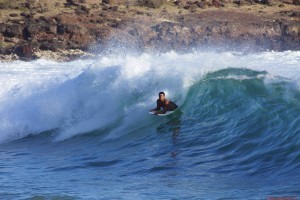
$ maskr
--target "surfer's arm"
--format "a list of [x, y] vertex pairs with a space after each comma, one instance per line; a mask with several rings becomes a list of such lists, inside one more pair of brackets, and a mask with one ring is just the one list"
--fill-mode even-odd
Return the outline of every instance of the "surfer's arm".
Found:
[[158, 107], [158, 104], [157, 107], [153, 109], [149, 110], [151, 111], [149, 112], [158, 111], [162, 108]]
[[157, 107], [149, 111], [152, 112], [156, 111], [156, 112], [160, 110], [161, 110], [161, 106], [162, 106], [159, 100], [157, 100]]

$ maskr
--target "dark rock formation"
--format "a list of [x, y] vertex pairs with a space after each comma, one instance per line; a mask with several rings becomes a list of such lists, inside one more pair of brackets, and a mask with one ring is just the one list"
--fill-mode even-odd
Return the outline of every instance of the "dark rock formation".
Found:
[[158, 8], [167, 2], [167, 0], [144, 0], [142, 4], [149, 7], [154, 8]]
[[8, 24], [7, 26], [6, 24], [6, 29], [3, 35], [6, 37], [18, 37], [22, 36], [23, 28], [21, 24]]
[[31, 60], [36, 58], [35, 54], [34, 56], [34, 51], [32, 46], [29, 44], [23, 44], [16, 46], [14, 50], [14, 53], [25, 60]]
[[[110, 5], [118, 1], [102, 1], [110, 4], [100, 3], [95, 6], [90, 5], [84, 0], [66, 0], [66, 6], [70, 6], [73, 12], [53, 15], [34, 15], [27, 10], [23, 12], [19, 18], [9, 18], [4, 23], [0, 23], [0, 54], [16, 53], [20, 57], [26, 59], [34, 59], [34, 50], [45, 50], [58, 51], [62, 49], [76, 49], [87, 50], [91, 44], [100, 43], [102, 48], [112, 43], [122, 43], [129, 44], [140, 50], [153, 49], [158, 51], [179, 50], [195, 47], [205, 47], [216, 46], [221, 48], [264, 50], [268, 49], [277, 50], [300, 50], [300, 42], [299, 33], [300, 27], [299, 18], [300, 14], [297, 10], [285, 9], [277, 13], [276, 21], [273, 15], [256, 14], [260, 11], [273, 6], [271, 0], [232, 0], [232, 7], [237, 8], [236, 13], [218, 8], [224, 6], [228, 0], [177, 0], [157, 10], [152, 9], [164, 4], [165, 0], [145, 0], [141, 10], [136, 8], [132, 9], [128, 6], [126, 11], [123, 6]], [[245, 13], [239, 10], [244, 5], [258, 4], [262, 4], [255, 13]], [[294, 8], [300, 0], [286, 0], [275, 6], [283, 5]], [[171, 5], [177, 11], [172, 13], [167, 7]], [[173, 14], [180, 12], [184, 14]]]

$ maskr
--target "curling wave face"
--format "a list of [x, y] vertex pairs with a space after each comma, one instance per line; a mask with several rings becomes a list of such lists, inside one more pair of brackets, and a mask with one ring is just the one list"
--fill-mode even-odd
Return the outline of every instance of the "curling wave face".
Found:
[[[197, 93], [205, 98], [210, 98], [204, 93], [212, 87], [206, 82], [212, 82], [208, 77], [211, 76], [215, 84], [219, 83], [223, 78], [228, 87], [218, 92], [225, 92], [230, 97], [222, 96], [214, 97], [198, 106], [190, 105], [193, 109], [197, 110], [210, 105], [221, 106], [227, 106], [222, 104], [214, 104], [227, 98], [234, 98], [242, 87], [249, 87], [246, 85], [236, 86], [232, 80], [236, 79], [236, 84], [240, 82], [245, 83], [256, 80], [261, 82], [260, 87], [254, 84], [249, 86], [253, 94], [261, 92], [262, 88], [276, 83], [286, 82], [287, 91], [269, 95], [283, 95], [287, 98], [298, 98], [293, 94], [298, 92], [300, 72], [299, 61], [299, 52], [286, 52], [278, 53], [270, 52], [251, 55], [240, 55], [233, 53], [209, 53], [197, 52], [181, 55], [173, 52], [162, 54], [149, 54], [120, 56], [102, 57], [97, 60], [81, 60], [68, 63], [58, 63], [41, 60], [29, 63], [23, 62], [1, 63], [0, 100], [0, 130], [1, 134], [0, 141], [8, 141], [54, 129], [58, 131], [58, 138], [65, 139], [76, 135], [111, 126], [121, 121], [127, 121], [126, 126], [130, 123], [136, 124], [136, 120], [148, 118], [144, 114], [146, 110], [154, 106], [158, 91], [166, 91], [168, 97], [175, 100], [179, 105], [196, 100], [190, 90], [196, 87], [200, 89]], [[248, 100], [256, 104], [256, 97], [241, 95], [233, 101], [241, 102]], [[250, 70], [228, 69], [226, 68], [246, 68]], [[190, 110], [185, 113], [190, 116]], [[247, 106], [252, 107], [251, 102]]]

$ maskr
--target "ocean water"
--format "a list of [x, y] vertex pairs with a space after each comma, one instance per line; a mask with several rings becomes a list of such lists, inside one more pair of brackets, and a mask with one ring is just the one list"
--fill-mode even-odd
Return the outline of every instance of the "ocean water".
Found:
[[[265, 52], [245, 54], [234, 52], [208, 52], [196, 51], [189, 53], [177, 53], [172, 51], [167, 53], [121, 54], [100, 55], [93, 59], [60, 63], [46, 60], [38, 60], [30, 62], [17, 61], [10, 63], [0, 62], [0, 199], [180, 199], [268, 199], [277, 198], [300, 199], [300, 52], [291, 51], [281, 52]], [[179, 110], [166, 117], [159, 117], [148, 114], [148, 110], [154, 107], [159, 91], [165, 91], [167, 98], [179, 104]]]

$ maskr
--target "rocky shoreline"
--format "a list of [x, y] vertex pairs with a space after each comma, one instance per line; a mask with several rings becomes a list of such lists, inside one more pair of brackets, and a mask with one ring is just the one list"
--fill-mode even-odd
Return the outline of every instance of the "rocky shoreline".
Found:
[[64, 1], [52, 0], [31, 0], [12, 2], [14, 1], [6, 1], [0, 4], [0, 60], [31, 60], [39, 58], [52, 59], [60, 61], [66, 61], [82, 57], [88, 57], [93, 56], [93, 52], [103, 52], [110, 48], [115, 47], [131, 48], [141, 52], [148, 51], [166, 51], [173, 50], [184, 51], [191, 47], [204, 49], [215, 48], [227, 50], [252, 51], [273, 50], [277, 51], [292, 50], [300, 50], [300, 4], [299, 0], [212, 0], [176, 0], [172, 1], [156, 0], [139, 1], [129, 0], [68, 0]]

